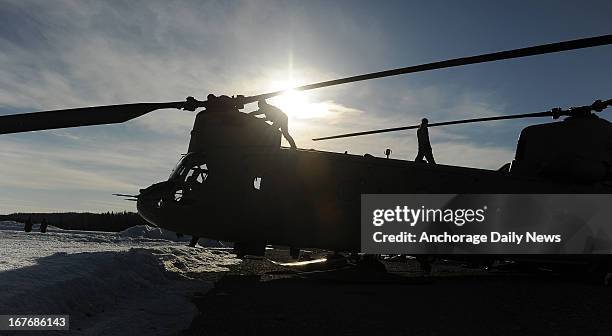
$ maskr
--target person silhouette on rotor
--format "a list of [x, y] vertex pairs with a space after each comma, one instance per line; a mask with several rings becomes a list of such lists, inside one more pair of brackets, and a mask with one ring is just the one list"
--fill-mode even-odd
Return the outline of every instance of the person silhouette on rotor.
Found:
[[267, 103], [265, 100], [258, 100], [258, 110], [248, 113], [253, 116], [264, 115], [265, 117], [261, 119], [273, 122], [274, 127], [278, 127], [285, 138], [289, 143], [292, 149], [297, 149], [296, 143], [289, 133], [288, 130], [288, 117], [283, 111], [276, 107]]
[[430, 143], [428, 131], [428, 118], [423, 118], [419, 127], [417, 130], [418, 150], [418, 153], [415, 159], [415, 162], [424, 162], [423, 158], [425, 158], [429, 164], [436, 164], [435, 160], [433, 156], [432, 148]]

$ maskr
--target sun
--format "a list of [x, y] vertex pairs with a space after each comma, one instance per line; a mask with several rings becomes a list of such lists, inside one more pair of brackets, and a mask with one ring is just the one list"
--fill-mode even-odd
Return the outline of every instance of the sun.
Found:
[[313, 102], [309, 99], [312, 98], [312, 94], [291, 89], [298, 86], [292, 82], [290, 83], [284, 83], [280, 85], [275, 85], [278, 89], [276, 90], [285, 90], [282, 95], [269, 99], [269, 103], [279, 108], [285, 112], [290, 119], [306, 119], [324, 117], [328, 112], [324, 103]]
[[303, 115], [307, 108], [310, 103], [305, 93], [297, 91], [292, 89], [288, 89], [281, 95], [277, 97], [270, 99], [270, 103], [278, 107], [286, 113], [290, 117], [294, 118]]

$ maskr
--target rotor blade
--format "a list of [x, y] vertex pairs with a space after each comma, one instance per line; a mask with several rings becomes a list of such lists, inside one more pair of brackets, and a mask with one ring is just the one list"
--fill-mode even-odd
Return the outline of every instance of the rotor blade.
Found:
[[[466, 119], [434, 123], [428, 124], [428, 127], [442, 126], [460, 124], [473, 123], [477, 122], [501, 120], [517, 119], [535, 117], [546, 117], [551, 116], [556, 119], [562, 116], [576, 116], [588, 114], [592, 111], [596, 112], [600, 112], [612, 105], [612, 99], [606, 100], [597, 100], [589, 105], [574, 107], [564, 110], [560, 108], [555, 108], [545, 112], [538, 112], [522, 114], [498, 116]], [[315, 141], [351, 137], [374, 134], [391, 132], [419, 128], [421, 125], [408, 126], [382, 129], [343, 134], [311, 139]]]
[[[428, 124], [428, 127], [442, 126], [449, 125], [472, 123], [478, 122], [499, 120], [516, 119], [534, 117], [539, 117], [552, 116], [554, 112], [550, 111], [539, 112], [523, 114], [478, 118], [458, 120], [434, 123]], [[317, 138], [311, 139], [315, 141], [360, 136], [374, 134], [392, 132], [412, 129], [416, 129], [421, 125], [413, 125], [409, 126], [399, 127], [358, 132]]]
[[[612, 34], [600, 36], [566, 41], [498, 52], [458, 58], [413, 66], [348, 77], [316, 83], [293, 88], [292, 90], [303, 91], [332, 86], [354, 82], [426, 71], [460, 66], [488, 62], [517, 58], [546, 54], [585, 48], [612, 44]], [[288, 90], [282, 90], [255, 96], [245, 97], [245, 103], [253, 102], [262, 99], [267, 99], [282, 94]]]
[[[120, 123], [141, 116], [154, 110], [165, 108], [184, 108], [193, 112], [196, 107], [205, 106], [205, 102], [200, 102], [190, 98], [185, 102], [155, 103], [143, 103], [92, 107], [0, 116], [0, 134], [14, 133], [41, 130], [94, 125]], [[612, 35], [601, 36], [548, 44], [473, 56], [465, 57], [389, 70], [321, 82], [294, 88], [301, 91], [314, 89], [354, 82], [399, 75], [479, 63], [537, 55], [598, 46], [612, 44]], [[247, 97], [240, 97], [240, 101], [245, 104], [283, 94], [286, 90]]]
[[141, 103], [90, 107], [48, 111], [21, 114], [0, 116], [0, 134], [6, 134], [51, 129], [84, 126], [109, 124], [120, 123], [133, 119], [158, 109], [171, 108], [183, 108], [186, 102], [182, 102], [150, 103]]

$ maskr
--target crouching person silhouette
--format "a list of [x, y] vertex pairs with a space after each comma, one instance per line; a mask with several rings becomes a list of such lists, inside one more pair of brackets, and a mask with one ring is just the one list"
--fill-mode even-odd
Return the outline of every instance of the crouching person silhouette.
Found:
[[248, 113], [251, 115], [256, 116], [260, 115], [264, 115], [263, 121], [270, 121], [273, 123], [274, 127], [278, 127], [283, 135], [290, 145], [292, 149], [297, 149], [296, 143], [289, 133], [288, 130], [288, 117], [283, 111], [276, 107], [267, 103], [265, 100], [258, 100], [258, 110]]

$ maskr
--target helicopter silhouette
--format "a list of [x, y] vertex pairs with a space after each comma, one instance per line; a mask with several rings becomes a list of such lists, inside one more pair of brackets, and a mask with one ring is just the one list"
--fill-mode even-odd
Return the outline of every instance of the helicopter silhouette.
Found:
[[[612, 124], [594, 114], [612, 105], [612, 99], [600, 100], [585, 106], [522, 114], [457, 120], [430, 123], [428, 127], [435, 127], [489, 121], [540, 117], [565, 118], [561, 121], [529, 126], [521, 131], [514, 161], [497, 170], [489, 170], [437, 164], [433, 165], [409, 161], [313, 150], [281, 148], [281, 134], [277, 128], [241, 111], [245, 105], [277, 96], [286, 91], [277, 91], [252, 96], [208, 96], [204, 102], [189, 96], [185, 101], [99, 106], [0, 116], [0, 134], [16, 133], [60, 128], [122, 123], [159, 109], [201, 110], [196, 115], [187, 153], [181, 159], [168, 179], [144, 188], [136, 195], [116, 194], [137, 202], [138, 214], [155, 226], [199, 237], [235, 242], [235, 251], [240, 255], [251, 254], [262, 255], [267, 244], [281, 245], [295, 248], [320, 248], [325, 250], [358, 252], [360, 248], [360, 202], [362, 194], [446, 193], [454, 194], [571, 193], [612, 193]], [[303, 91], [380, 78], [488, 62], [533, 56], [612, 44], [612, 34], [453, 59], [336, 79], [298, 87], [292, 90]], [[373, 130], [315, 138], [316, 141], [414, 129], [419, 125]]]

